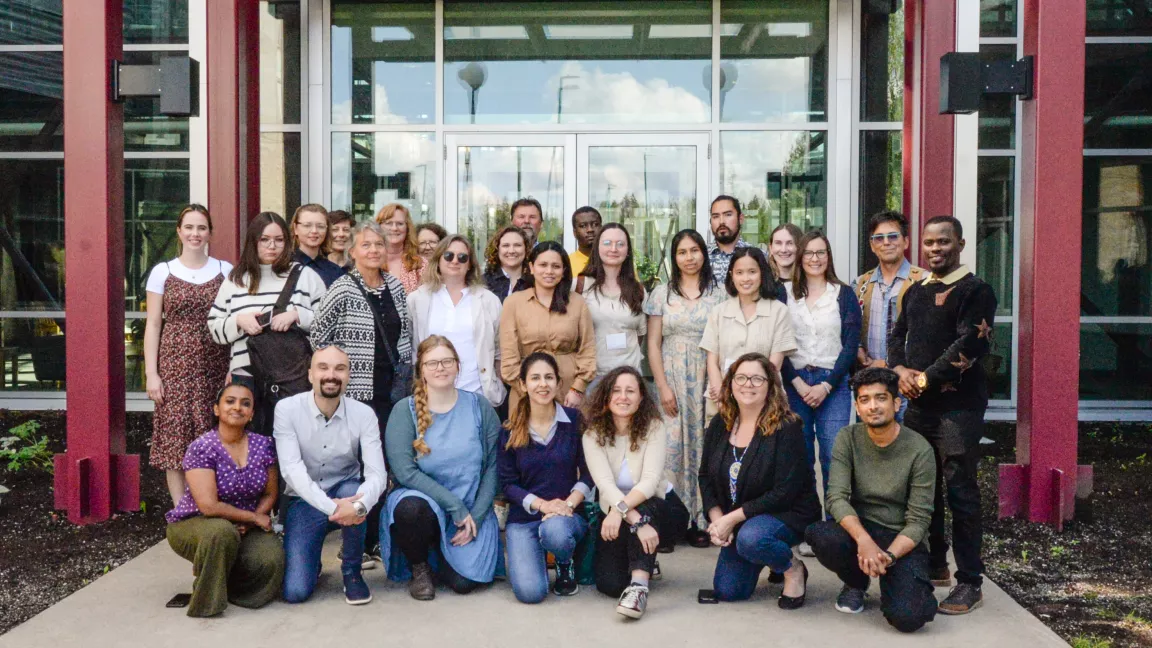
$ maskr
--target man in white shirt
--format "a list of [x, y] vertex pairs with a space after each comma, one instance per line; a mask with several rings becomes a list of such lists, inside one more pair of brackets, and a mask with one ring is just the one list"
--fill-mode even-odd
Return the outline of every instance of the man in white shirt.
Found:
[[345, 596], [349, 604], [362, 606], [373, 599], [361, 573], [366, 530], [366, 517], [385, 489], [386, 473], [377, 419], [371, 407], [344, 396], [350, 373], [348, 355], [335, 344], [318, 348], [313, 355], [309, 375], [314, 389], [285, 399], [275, 406], [274, 435], [281, 473], [286, 483], [287, 500], [282, 507], [284, 518], [284, 545], [286, 565], [282, 595], [290, 603], [303, 602], [311, 596], [319, 576], [322, 545], [328, 533], [340, 527], [342, 533], [342, 571]]

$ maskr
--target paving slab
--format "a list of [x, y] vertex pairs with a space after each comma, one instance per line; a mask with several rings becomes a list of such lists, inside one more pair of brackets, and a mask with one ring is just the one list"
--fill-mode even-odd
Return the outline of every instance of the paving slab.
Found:
[[780, 586], [768, 584], [764, 577], [751, 601], [713, 605], [697, 604], [696, 590], [710, 587], [717, 550], [681, 547], [674, 553], [659, 556], [664, 578], [654, 584], [647, 613], [641, 621], [627, 620], [614, 612], [614, 601], [585, 586], [577, 596], [561, 599], [551, 596], [542, 604], [529, 606], [517, 603], [506, 581], [463, 597], [442, 588], [433, 602], [417, 602], [408, 597], [405, 585], [386, 580], [381, 569], [364, 572], [375, 599], [367, 606], [353, 607], [344, 603], [337, 563], [337, 534], [332, 534], [324, 550], [324, 572], [313, 599], [301, 605], [274, 602], [259, 611], [230, 606], [220, 618], [194, 619], [164, 605], [174, 593], [191, 591], [191, 566], [162, 542], [1, 637], [0, 648], [116, 647], [125, 646], [216, 648], [407, 646], [458, 648], [619, 645], [708, 648], [719, 645], [740, 646], [891, 648], [910, 645], [918, 648], [1061, 647], [1068, 645], [992, 583], [985, 580], [983, 607], [964, 617], [939, 616], [919, 632], [906, 636], [889, 627], [878, 610], [879, 592], [874, 584], [864, 614], [842, 615], [832, 607], [840, 582], [813, 559], [805, 559], [811, 571], [806, 607], [786, 612], [775, 607]]

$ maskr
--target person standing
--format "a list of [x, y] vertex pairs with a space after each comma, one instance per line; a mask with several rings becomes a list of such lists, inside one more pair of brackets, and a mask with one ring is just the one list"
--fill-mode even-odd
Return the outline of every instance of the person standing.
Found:
[[936, 479], [936, 464], [931, 446], [919, 433], [894, 421], [900, 400], [897, 374], [886, 368], [865, 368], [851, 379], [856, 410], [862, 422], [845, 427], [836, 438], [829, 481], [827, 504], [834, 520], [818, 521], [807, 528], [805, 536], [819, 562], [838, 576], [844, 584], [835, 604], [837, 611], [854, 614], [862, 612], [871, 577], [880, 580], [881, 610], [887, 621], [900, 632], [913, 632], [933, 620], [938, 609], [928, 574], [929, 557], [924, 542], [933, 510], [933, 492]]
[[384, 229], [387, 247], [383, 270], [400, 280], [407, 294], [413, 291], [419, 286], [428, 261], [418, 254], [416, 230], [408, 209], [399, 203], [390, 203], [381, 208], [374, 219]]
[[793, 223], [782, 223], [773, 229], [769, 238], [769, 245], [766, 251], [773, 274], [781, 283], [786, 284], [792, 280], [799, 249], [798, 244], [804, 233]]
[[528, 251], [532, 250], [539, 240], [543, 226], [542, 206], [540, 202], [531, 197], [519, 198], [513, 203], [510, 210], [511, 224], [523, 230], [529, 239]]
[[502, 304], [508, 296], [529, 286], [528, 263], [528, 237], [522, 229], [509, 225], [500, 229], [489, 242], [486, 252], [484, 281], [490, 291], [496, 295]]
[[427, 260], [431, 259], [432, 254], [443, 239], [447, 238], [448, 234], [444, 228], [436, 223], [427, 222], [419, 224], [416, 228], [418, 253], [421, 257]]
[[724, 285], [735, 250], [750, 246], [740, 235], [745, 216], [742, 212], [739, 200], [732, 196], [719, 195], [711, 203], [710, 226], [715, 245], [707, 251], [716, 285]]
[[645, 289], [636, 276], [630, 235], [620, 223], [609, 223], [601, 229], [591, 256], [591, 262], [582, 279], [589, 279], [581, 292], [591, 315], [596, 341], [597, 380], [616, 367], [626, 365], [640, 370], [642, 359], [640, 339], [646, 334], [646, 319], [643, 313]]
[[966, 614], [982, 603], [982, 537], [981, 504], [977, 473], [988, 395], [987, 381], [981, 359], [990, 349], [997, 301], [992, 288], [959, 262], [965, 243], [961, 223], [952, 216], [935, 216], [926, 222], [922, 236], [922, 248], [931, 276], [909, 287], [903, 298], [901, 309], [888, 341], [888, 360], [897, 374], [901, 393], [911, 401], [903, 421], [926, 438], [936, 452], [937, 478], [934, 509], [929, 534], [932, 582], [946, 586], [950, 581], [947, 558], [948, 546], [945, 536], [945, 499], [952, 512], [952, 535], [957, 584], [938, 608], [944, 614]]
[[146, 285], [147, 315], [144, 342], [147, 394], [155, 404], [150, 465], [166, 472], [166, 482], [174, 505], [184, 496], [185, 484], [182, 462], [189, 444], [211, 427], [213, 396], [227, 375], [229, 360], [228, 347], [214, 343], [205, 323], [216, 295], [232, 268], [232, 264], [207, 256], [212, 232], [211, 217], [204, 206], [193, 204], [184, 208], [178, 216], [176, 227], [181, 252], [177, 258], [156, 265], [150, 272]]
[[328, 211], [329, 237], [329, 249], [328, 260], [343, 268], [350, 262], [346, 252], [351, 243], [351, 230], [356, 224], [355, 220], [347, 211], [341, 210]]
[[601, 213], [592, 206], [585, 206], [577, 209], [572, 215], [572, 225], [574, 234], [579, 248], [570, 255], [570, 259], [574, 276], [580, 276], [586, 267], [593, 253], [593, 249], [603, 223]]
[[[714, 281], [703, 237], [693, 229], [684, 229], [672, 238], [673, 262], [669, 283], [656, 286], [646, 301], [648, 358], [666, 424], [667, 436], [665, 476], [682, 498], [689, 515], [688, 543], [701, 549], [711, 545], [706, 529], [708, 524], [699, 494], [698, 478], [705, 426], [706, 374], [707, 354], [700, 346], [709, 313], [720, 305], [727, 296]], [[675, 530], [669, 529], [665, 536], [672, 535]]]
[[342, 532], [341, 567], [346, 603], [363, 606], [373, 598], [362, 576], [362, 559], [365, 545], [366, 517], [388, 485], [376, 415], [370, 407], [344, 395], [350, 376], [349, 356], [337, 346], [331, 345], [315, 350], [308, 375], [314, 389], [284, 399], [276, 405], [274, 435], [281, 472], [287, 485], [287, 498], [281, 508], [284, 519], [284, 546], [286, 562], [283, 589], [284, 599], [290, 603], [305, 602], [314, 591], [321, 569], [321, 552], [325, 538], [330, 531], [340, 528]]
[[322, 206], [314, 203], [302, 205], [293, 213], [290, 223], [294, 248], [293, 261], [316, 272], [328, 287], [345, 272], [344, 268], [328, 259], [328, 211]]

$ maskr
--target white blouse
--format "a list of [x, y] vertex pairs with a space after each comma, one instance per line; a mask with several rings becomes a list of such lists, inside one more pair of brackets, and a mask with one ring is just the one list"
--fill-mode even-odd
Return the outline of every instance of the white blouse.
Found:
[[474, 339], [472, 288], [465, 288], [460, 303], [453, 304], [447, 288], [443, 286], [432, 298], [429, 316], [428, 331], [430, 335], [442, 335], [450, 340], [460, 358], [459, 377], [456, 385], [460, 390], [482, 393], [477, 354]]
[[614, 295], [602, 294], [594, 289], [594, 282], [589, 282], [582, 295], [588, 306], [595, 332], [597, 352], [596, 376], [603, 376], [615, 368], [626, 365], [640, 369], [642, 358], [640, 340], [647, 332], [647, 319], [642, 311], [635, 315], [618, 294]]
[[205, 265], [197, 269], [187, 268], [178, 257], [169, 261], [157, 264], [150, 272], [146, 284], [146, 291], [163, 295], [166, 280], [171, 275], [191, 284], [202, 285], [214, 279], [219, 275], [224, 275], [226, 279], [233, 268], [232, 264], [228, 262], [209, 257]]
[[845, 287], [838, 285], [828, 285], [825, 291], [810, 308], [806, 299], [796, 300], [792, 293], [792, 283], [785, 284], [788, 294], [788, 307], [794, 331], [797, 349], [790, 357], [793, 366], [798, 369], [808, 366], [830, 369], [834, 367], [842, 348], [841, 337], [841, 322], [838, 299], [839, 291]]

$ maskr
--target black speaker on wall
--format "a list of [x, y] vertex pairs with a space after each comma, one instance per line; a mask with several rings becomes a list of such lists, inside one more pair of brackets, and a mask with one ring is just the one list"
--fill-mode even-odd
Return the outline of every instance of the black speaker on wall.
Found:
[[940, 114], [971, 114], [979, 110], [983, 87], [981, 77], [981, 62], [979, 52], [950, 52], [940, 58], [941, 72]]

